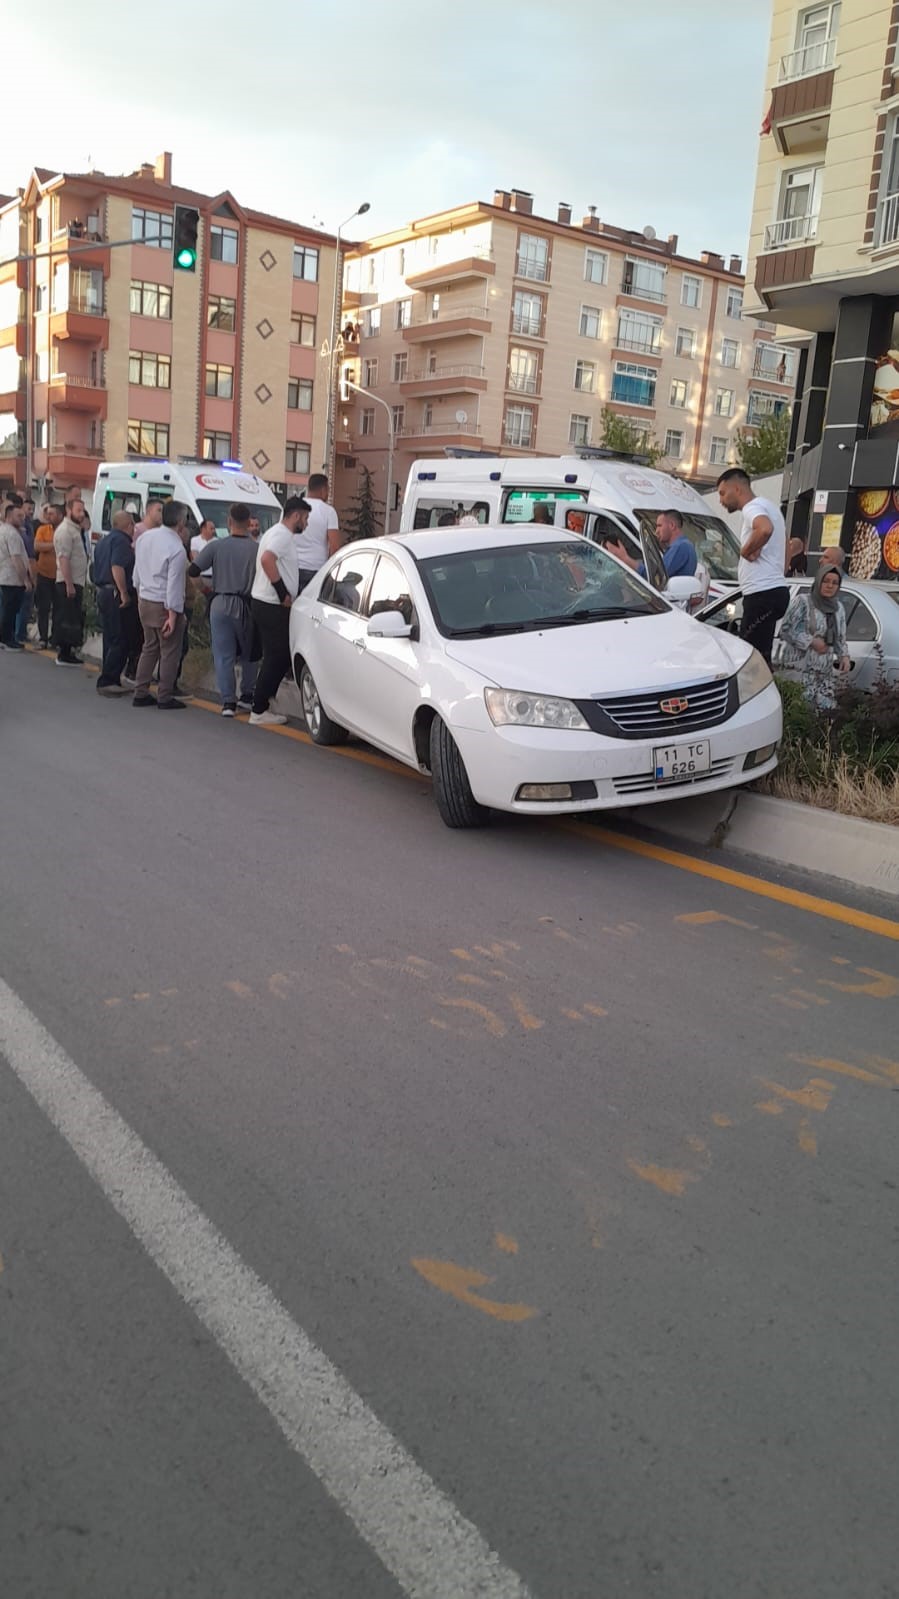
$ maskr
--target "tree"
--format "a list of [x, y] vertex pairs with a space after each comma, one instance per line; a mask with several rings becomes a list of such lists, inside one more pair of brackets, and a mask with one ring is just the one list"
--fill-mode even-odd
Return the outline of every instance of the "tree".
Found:
[[349, 510], [342, 519], [342, 527], [346, 532], [348, 541], [377, 537], [382, 530], [384, 505], [375, 496], [371, 471], [363, 465], [357, 489], [357, 493], [351, 502]]
[[738, 463], [751, 477], [772, 474], [782, 471], [785, 465], [790, 433], [791, 415], [789, 408], [785, 408], [778, 414], [764, 417], [757, 428], [749, 432], [737, 428], [735, 435], [735, 446]]
[[637, 456], [645, 458], [652, 467], [662, 458], [664, 451], [648, 428], [605, 407], [601, 414], [602, 444], [607, 449], [621, 456]]

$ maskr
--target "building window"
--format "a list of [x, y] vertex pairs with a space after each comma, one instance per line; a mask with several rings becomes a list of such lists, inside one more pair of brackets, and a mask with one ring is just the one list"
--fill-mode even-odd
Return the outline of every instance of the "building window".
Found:
[[568, 440], [570, 445], [577, 447], [587, 447], [590, 442], [590, 434], [591, 420], [589, 416], [581, 414], [570, 414]]
[[549, 241], [543, 237], [524, 233], [519, 236], [516, 269], [516, 275], [539, 281], [547, 281], [549, 277]]
[[750, 390], [747, 411], [747, 426], [757, 426], [765, 419], [769, 417], [779, 417], [787, 408], [788, 404], [787, 400], [767, 392]]
[[794, 168], [783, 174], [779, 192], [776, 220], [765, 228], [764, 249], [769, 250], [796, 246], [816, 237], [818, 217], [820, 209], [823, 173], [823, 167]]
[[405, 381], [408, 375], [408, 351], [403, 351], [393, 355], [392, 376], [394, 382], [400, 382]]
[[370, 437], [374, 435], [375, 431], [375, 427], [376, 411], [374, 407], [364, 407], [361, 411], [361, 419], [360, 432], [363, 437]]
[[230, 460], [232, 448], [232, 435], [228, 433], [215, 431], [208, 431], [204, 433], [202, 453], [202, 458], [206, 460], [219, 461], [225, 461]]
[[611, 394], [611, 400], [632, 405], [652, 407], [655, 403], [655, 393], [658, 374], [656, 369], [632, 363], [616, 361], [614, 365]]
[[236, 325], [236, 301], [232, 298], [215, 295], [210, 295], [207, 304], [207, 325], [211, 328], [234, 333]]
[[690, 308], [700, 308], [702, 299], [702, 280], [699, 276], [685, 274], [682, 278], [681, 285], [681, 304]]
[[167, 355], [145, 352], [133, 352], [129, 353], [129, 384], [151, 388], [163, 388], [167, 389], [171, 387], [171, 358]]
[[35, 291], [35, 310], [38, 315], [47, 309], [47, 286], [44, 284], [37, 284]]
[[580, 336], [596, 339], [600, 338], [602, 322], [602, 313], [600, 308], [586, 305], [582, 305], [580, 310], [579, 327]]
[[585, 251], [584, 276], [585, 281], [597, 284], [606, 284], [608, 277], [608, 253], [587, 247]]
[[397, 252], [397, 271], [399, 276], [404, 276], [406, 268], [406, 252], [405, 247], [400, 246]]
[[574, 382], [575, 389], [581, 392], [593, 394], [595, 390], [596, 364], [592, 361], [578, 360], [576, 364]]
[[882, 160], [881, 187], [878, 202], [875, 241], [875, 248], [894, 244], [899, 238], [899, 118], [894, 114], [888, 123]]
[[647, 353], [657, 353], [661, 346], [662, 320], [647, 313], [622, 308], [619, 314], [618, 330], [616, 342], [619, 347]]
[[722, 365], [729, 368], [735, 368], [739, 365], [740, 349], [740, 345], [738, 341], [726, 338], [722, 340], [721, 361]]
[[726, 463], [727, 459], [728, 440], [726, 436], [713, 436], [711, 440], [710, 453], [710, 460], [711, 464], [722, 465]]
[[779, 81], [785, 82], [829, 69], [834, 64], [836, 35], [840, 8], [838, 0], [833, 3], [819, 4], [800, 11], [797, 22], [796, 49], [781, 59]]
[[735, 391], [728, 389], [719, 388], [716, 393], [714, 413], [723, 417], [730, 417], [734, 414], [735, 400]]
[[743, 289], [730, 287], [727, 292], [726, 303], [726, 315], [730, 318], [741, 319], [743, 310]]
[[293, 252], [293, 277], [304, 281], [317, 282], [319, 273], [319, 248], [305, 245], [294, 245]]
[[694, 357], [696, 349], [696, 336], [694, 330], [687, 328], [678, 328], [676, 338], [676, 354], [680, 356]]
[[373, 288], [375, 281], [376, 257], [372, 255], [368, 257], [367, 268], [367, 287]]
[[45, 449], [47, 441], [47, 421], [38, 419], [34, 422], [34, 447], [38, 449]]
[[128, 453], [150, 456], [162, 459], [167, 458], [169, 447], [169, 428], [167, 424], [129, 420], [127, 425]]
[[404, 299], [396, 302], [395, 309], [395, 326], [396, 330], [401, 330], [407, 328], [411, 325], [411, 314], [412, 304], [411, 299]]
[[405, 405], [400, 404], [392, 407], [392, 419], [394, 436], [398, 436], [403, 433], [405, 426]]
[[139, 242], [151, 247], [171, 249], [173, 240], [173, 215], [134, 206], [132, 210], [132, 222], [131, 237], [134, 242]]
[[794, 350], [786, 350], [772, 343], [759, 341], [755, 346], [753, 364], [753, 376], [761, 377], [773, 382], [792, 384], [795, 379], [796, 359]]
[[316, 344], [316, 318], [309, 314], [291, 315], [291, 342], [307, 348], [314, 348]]
[[214, 396], [224, 399], [231, 399], [233, 395], [233, 367], [229, 365], [223, 365], [215, 363], [207, 363], [205, 370], [205, 395]]
[[510, 350], [508, 387], [513, 392], [536, 394], [538, 389], [539, 373], [539, 352], [528, 348], [512, 346]]
[[287, 407], [294, 410], [311, 411], [313, 404], [313, 380], [301, 378], [299, 379], [291, 379], [288, 384], [288, 390]]
[[166, 285], [141, 281], [132, 281], [130, 291], [130, 309], [132, 314], [159, 319], [171, 319], [172, 295], [171, 288]]
[[516, 291], [513, 298], [512, 329], [514, 334], [540, 338], [542, 329], [544, 301], [540, 295], [522, 291]]
[[34, 220], [34, 238], [35, 244], [43, 242], [44, 236], [44, 219], [40, 212], [36, 210]]
[[363, 386], [370, 389], [378, 385], [379, 362], [378, 358], [367, 358], [363, 364]]
[[504, 441], [507, 446], [518, 448], [531, 448], [534, 429], [534, 412], [530, 407], [517, 405], [507, 407], [504, 420]]
[[366, 337], [376, 337], [380, 335], [381, 329], [381, 306], [375, 306], [366, 310], [365, 315], [364, 331]]
[[435, 321], [439, 319], [440, 309], [440, 294], [436, 292], [430, 295], [429, 300], [429, 319]]
[[287, 443], [286, 450], [285, 471], [290, 474], [308, 475], [311, 461], [311, 452], [309, 444], [295, 443]]
[[230, 264], [236, 264], [238, 260], [238, 242], [239, 236], [237, 230], [217, 224], [210, 224], [210, 258], [214, 261]]
[[666, 297], [666, 269], [655, 263], [639, 258], [628, 257], [625, 262], [624, 274], [622, 284], [622, 292], [634, 297], [662, 302]]
[[422, 415], [424, 429], [429, 431], [433, 422], [433, 404], [429, 402], [424, 405]]
[[104, 307], [104, 281], [102, 271], [98, 269], [72, 268], [65, 261], [54, 268], [52, 299], [52, 309], [56, 312], [70, 311], [90, 315], [102, 315]]
[[666, 432], [665, 441], [665, 448], [664, 452], [667, 457], [674, 459], [679, 459], [683, 456], [685, 435], [683, 431], [670, 429]]
[[[36, 352], [34, 364], [35, 381], [39, 383], [47, 382], [49, 375], [49, 350], [40, 350]], [[58, 343], [54, 347], [54, 355], [58, 350]], [[17, 388], [20, 380], [17, 376], [16, 385]]]
[[688, 385], [686, 381], [681, 379], [676, 379], [671, 381], [669, 401], [671, 407], [681, 409], [686, 408], [688, 393]]

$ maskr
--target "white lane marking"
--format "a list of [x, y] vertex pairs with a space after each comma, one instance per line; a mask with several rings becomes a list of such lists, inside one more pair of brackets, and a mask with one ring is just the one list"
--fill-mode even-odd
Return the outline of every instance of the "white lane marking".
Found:
[[17, 995], [0, 979], [0, 1052], [155, 1262], [210, 1333], [275, 1420], [287, 1442], [302, 1457], [410, 1599], [530, 1599], [526, 1585], [490, 1548], [478, 1530], [416, 1463], [128, 1125], [93, 1086]]

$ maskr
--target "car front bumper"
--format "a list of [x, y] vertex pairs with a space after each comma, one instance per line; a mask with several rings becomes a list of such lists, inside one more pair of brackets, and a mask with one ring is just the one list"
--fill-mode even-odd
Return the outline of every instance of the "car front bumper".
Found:
[[[771, 684], [727, 721], [709, 729], [679, 737], [674, 725], [666, 741], [659, 737], [639, 741], [609, 738], [596, 733], [504, 726], [481, 731], [453, 726], [475, 799], [494, 809], [527, 814], [564, 814], [656, 803], [737, 786], [773, 770], [777, 763], [776, 753], [762, 764], [745, 769], [748, 755], [780, 741], [782, 730], [782, 706], [777, 688]], [[655, 782], [654, 751], [663, 744], [686, 743], [708, 740], [711, 760], [710, 771], [689, 780]], [[591, 783], [596, 793], [582, 799], [522, 800], [515, 798], [522, 785]]]

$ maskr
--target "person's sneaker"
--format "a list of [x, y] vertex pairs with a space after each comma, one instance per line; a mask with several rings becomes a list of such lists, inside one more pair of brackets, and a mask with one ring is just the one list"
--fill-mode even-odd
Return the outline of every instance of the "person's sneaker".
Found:
[[98, 694], [105, 697], [119, 697], [129, 693], [129, 689], [120, 683], [110, 683], [108, 684], [97, 684], [97, 690]]
[[241, 697], [238, 699], [237, 706], [238, 709], [245, 712], [252, 712], [253, 706], [253, 701], [252, 697]]
[[74, 656], [64, 657], [56, 656], [55, 666], [77, 666], [82, 664], [80, 658]]
[[236, 714], [236, 706], [231, 702], [223, 704], [221, 712], [222, 717], [230, 718], [234, 718]]
[[132, 701], [132, 705], [137, 708], [157, 707], [157, 700], [149, 694], [139, 696], [135, 696]]
[[250, 725], [261, 726], [278, 726], [287, 724], [287, 717], [267, 710], [261, 713], [250, 712], [249, 721]]
[[121, 681], [128, 689], [134, 689], [136, 686], [136, 678], [124, 672], [122, 672]]
[[187, 708], [185, 702], [177, 698], [165, 701], [157, 701], [157, 707], [162, 710], [178, 710]]

